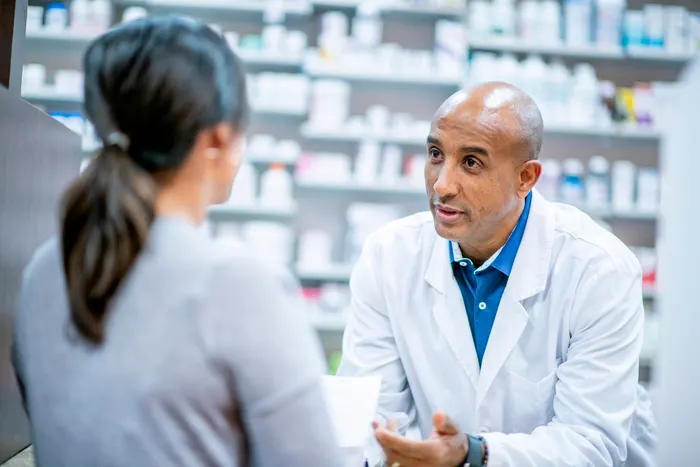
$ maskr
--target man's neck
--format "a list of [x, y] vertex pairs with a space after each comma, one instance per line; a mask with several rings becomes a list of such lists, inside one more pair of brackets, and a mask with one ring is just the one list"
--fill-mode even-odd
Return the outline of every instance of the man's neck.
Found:
[[470, 259], [476, 268], [480, 267], [486, 261], [501, 248], [505, 245], [518, 222], [524, 208], [524, 200], [520, 200], [515, 208], [505, 217], [489, 232], [485, 235], [479, 235], [480, 240], [475, 240], [469, 239], [457, 242], [464, 257]]

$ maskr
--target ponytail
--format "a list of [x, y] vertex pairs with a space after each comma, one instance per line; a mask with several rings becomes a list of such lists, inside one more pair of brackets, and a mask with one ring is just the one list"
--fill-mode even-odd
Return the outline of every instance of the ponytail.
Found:
[[124, 150], [115, 144], [107, 144], [83, 173], [69, 188], [63, 197], [62, 232], [62, 255], [72, 320], [82, 336], [94, 343], [102, 343], [105, 333], [105, 320], [110, 302], [144, 246], [153, 220], [156, 185], [151, 176], [134, 162]]

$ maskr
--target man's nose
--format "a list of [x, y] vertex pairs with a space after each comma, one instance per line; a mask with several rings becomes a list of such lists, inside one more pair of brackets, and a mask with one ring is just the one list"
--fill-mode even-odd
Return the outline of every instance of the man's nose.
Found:
[[457, 184], [455, 178], [455, 171], [446, 165], [444, 165], [441, 169], [438, 177], [433, 186], [435, 193], [441, 198], [446, 198], [454, 196], [457, 194]]

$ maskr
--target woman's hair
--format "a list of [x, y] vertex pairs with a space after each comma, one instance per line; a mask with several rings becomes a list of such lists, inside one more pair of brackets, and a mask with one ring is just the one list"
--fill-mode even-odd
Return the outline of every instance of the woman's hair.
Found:
[[79, 332], [91, 342], [100, 343], [104, 338], [104, 323], [110, 302], [144, 246], [153, 220], [156, 184], [152, 174], [168, 172], [178, 168], [188, 156], [200, 132], [223, 122], [230, 122], [239, 131], [245, 124], [248, 112], [244, 73], [241, 64], [222, 37], [207, 26], [188, 18], [171, 16], [133, 21], [108, 32], [90, 45], [84, 57], [85, 85], [85, 111], [105, 145], [81, 176], [72, 184], [64, 195], [62, 219], [62, 254], [72, 319]]

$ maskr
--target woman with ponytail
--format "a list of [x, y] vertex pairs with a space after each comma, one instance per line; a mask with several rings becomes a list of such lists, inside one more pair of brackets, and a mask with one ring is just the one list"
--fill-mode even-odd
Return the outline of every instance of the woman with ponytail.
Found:
[[320, 348], [305, 321], [295, 294], [273, 258], [256, 258], [216, 243], [198, 228], [205, 218], [208, 205], [226, 201], [239, 166], [248, 111], [243, 68], [223, 39], [206, 26], [185, 18], [169, 17], [128, 22], [93, 42], [85, 54], [85, 110], [105, 146], [64, 195], [60, 235], [40, 248], [25, 271], [12, 355], [30, 422], [37, 465], [55, 467], [120, 466], [128, 467], [203, 466], [341, 466], [319, 384], [323, 366]]

